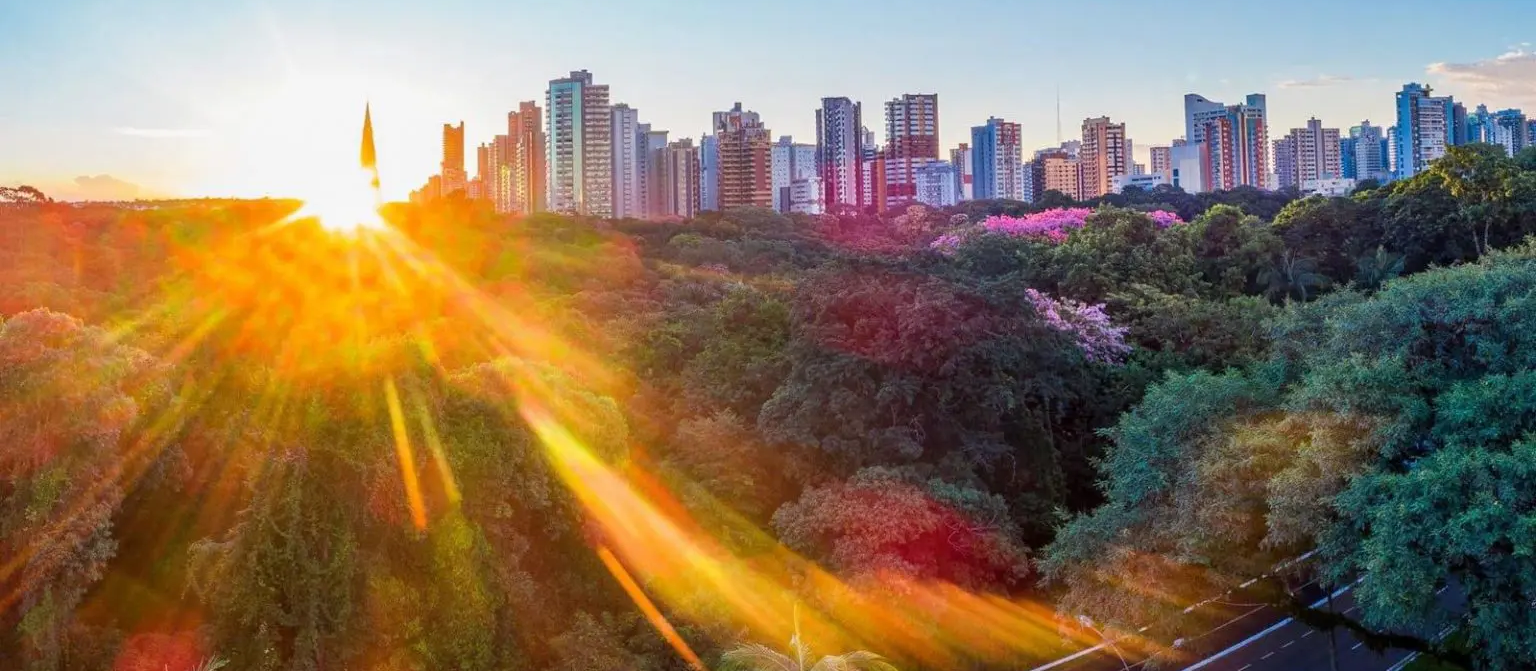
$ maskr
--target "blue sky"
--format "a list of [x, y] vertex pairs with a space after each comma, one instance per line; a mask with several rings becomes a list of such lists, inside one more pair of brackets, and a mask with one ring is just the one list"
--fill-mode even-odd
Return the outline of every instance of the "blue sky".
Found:
[[[1536, 107], [1536, 1], [1463, 0], [1450, 12], [1445, 1], [1218, 3], [1196, 13], [1189, 4], [1109, 0], [786, 0], [735, 3], [705, 0], [8, 0], [0, 26], [0, 63], [7, 64], [7, 81], [0, 93], [0, 183], [33, 182], [65, 195], [98, 195], [129, 182], [151, 192], [187, 195], [284, 195], [302, 188], [329, 166], [355, 162], [356, 132], [364, 99], [372, 99], [387, 195], [398, 198], [436, 169], [440, 123], [465, 120], [471, 145], [490, 139], [519, 100], [542, 99], [547, 80], [584, 67], [657, 128], [697, 138], [712, 112], [738, 101], [759, 112], [774, 133], [810, 142], [819, 97], [845, 95], [866, 103], [866, 125], [883, 129], [882, 101], [905, 92], [939, 93], [942, 143], [952, 147], [991, 114], [1022, 122], [1028, 146], [1052, 144], [1056, 139], [1055, 92], [1060, 88], [1063, 134], [1072, 137], [1084, 117], [1106, 115], [1125, 122], [1139, 152], [1180, 134], [1183, 93], [1233, 101], [1252, 91], [1268, 93], [1272, 127], [1286, 129], [1315, 114], [1330, 126], [1348, 127], [1366, 117], [1390, 124], [1393, 92], [1405, 81], [1425, 80], [1471, 104]], [[83, 185], [74, 178], [106, 175]]]

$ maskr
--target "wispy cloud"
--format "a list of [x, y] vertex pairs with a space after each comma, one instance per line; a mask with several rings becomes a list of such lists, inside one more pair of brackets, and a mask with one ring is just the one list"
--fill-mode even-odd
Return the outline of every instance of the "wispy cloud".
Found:
[[1467, 63], [1434, 63], [1428, 66], [1426, 73], [1452, 85], [1496, 99], [1496, 103], [1520, 102], [1536, 104], [1536, 52], [1522, 45], [1496, 57]]
[[114, 133], [125, 136], [142, 138], [163, 139], [198, 138], [209, 136], [209, 131], [202, 129], [118, 127], [113, 129]]
[[1367, 81], [1359, 78], [1327, 74], [1323, 74], [1310, 79], [1296, 79], [1281, 81], [1276, 85], [1282, 89], [1292, 89], [1323, 88], [1358, 82]]

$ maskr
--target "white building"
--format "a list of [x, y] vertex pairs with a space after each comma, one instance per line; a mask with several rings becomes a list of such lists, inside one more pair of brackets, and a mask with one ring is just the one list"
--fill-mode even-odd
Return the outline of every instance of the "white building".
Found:
[[956, 168], [950, 163], [943, 161], [930, 161], [916, 165], [914, 170], [915, 190], [914, 200], [933, 207], [947, 207], [959, 203], [959, 194], [956, 188]]
[[963, 201], [973, 200], [974, 196], [974, 183], [972, 150], [968, 144], [963, 143], [950, 151], [950, 162], [956, 168], [957, 190], [959, 199]]
[[822, 99], [822, 106], [816, 110], [817, 154], [818, 173], [825, 192], [821, 199], [825, 208], [833, 208], [839, 205], [858, 207], [865, 202], [868, 187], [863, 168], [866, 139], [861, 116], [862, 105], [844, 97]]
[[1347, 196], [1352, 193], [1357, 183], [1356, 179], [1342, 178], [1326, 178], [1324, 179], [1312, 179], [1303, 182], [1300, 186], [1303, 195], [1320, 195], [1330, 197], [1338, 197]]
[[642, 134], [637, 110], [623, 103], [611, 107], [612, 166], [611, 175], [614, 218], [638, 218], [644, 216], [646, 198], [643, 186]]
[[823, 185], [819, 177], [813, 176], [808, 178], [793, 180], [788, 188], [789, 196], [789, 212], [810, 215], [822, 214], [825, 210], [822, 200], [823, 196]]
[[1187, 143], [1170, 147], [1170, 183], [1188, 193], [1200, 193], [1206, 190], [1203, 178], [1203, 162], [1201, 154], [1203, 143]]
[[791, 192], [793, 182], [818, 179], [817, 158], [817, 146], [812, 144], [795, 144], [790, 136], [782, 136], [771, 149], [771, 187], [773, 191], [772, 207], [775, 211], [783, 213], [792, 211], [793, 196]]
[[1113, 178], [1112, 188], [1114, 193], [1123, 193], [1127, 187], [1136, 187], [1149, 191], [1161, 185], [1170, 184], [1168, 176], [1164, 173], [1154, 172], [1150, 173], [1120, 175]]

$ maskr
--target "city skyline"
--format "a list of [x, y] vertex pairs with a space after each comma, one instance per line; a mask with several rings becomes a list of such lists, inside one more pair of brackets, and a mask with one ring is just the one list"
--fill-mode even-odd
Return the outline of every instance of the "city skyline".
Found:
[[[1536, 59], [1522, 36], [1496, 26], [1460, 28], [1419, 44], [1386, 44], [1331, 52], [1328, 60], [1257, 53], [1214, 63], [1198, 49], [1158, 49], [1166, 40], [1199, 40], [1203, 34], [1252, 35], [1262, 11], [1245, 8], [1222, 18], [1186, 17], [1120, 2], [1097, 2], [1123, 21], [1106, 29], [1104, 53], [1078, 54], [1072, 31], [1023, 27], [1068, 24], [1082, 13], [1038, 3], [957, 2], [919, 26], [894, 26], [912, 2], [861, 15], [852, 3], [828, 2], [828, 11], [813, 15], [797, 0], [768, 15], [692, 2], [589, 2], [580, 7], [589, 39], [571, 41], [533, 29], [513, 40], [469, 40], [483, 25], [560, 26], [570, 18], [560, 10], [527, 3], [448, 2], [430, 12], [395, 2], [370, 3], [367, 15], [342, 1], [305, 6], [286, 0], [218, 9], [178, 0], [150, 0], [131, 9], [85, 0], [22, 6], [0, 31], [0, 56], [40, 65], [19, 71], [12, 87], [29, 95], [0, 98], [0, 183], [34, 183], [65, 198], [125, 195], [137, 184], [141, 195], [295, 195], [327, 165], [342, 165], [356, 149], [356, 110], [371, 101], [386, 198], [401, 199], [438, 167], [442, 124], [464, 122], [469, 147], [492, 140], [521, 100], [542, 100], [548, 81], [583, 68], [612, 88], [611, 101], [638, 109], [642, 120], [678, 140], [706, 134], [712, 113], [739, 101], [759, 114], [774, 136], [814, 142], [816, 110], [824, 97], [843, 97], [867, 105], [863, 126], [883, 129], [882, 103], [911, 92], [938, 93], [944, 107], [938, 132], [941, 156], [970, 139], [970, 129], [994, 116], [1020, 124], [1024, 153], [1056, 143], [1056, 87], [1060, 87], [1062, 139], [1072, 139], [1082, 119], [1106, 116], [1125, 124], [1136, 162], [1148, 162], [1148, 149], [1183, 134], [1182, 95], [1193, 92], [1232, 104], [1251, 93], [1267, 94], [1274, 139], [1313, 116], [1338, 129], [1393, 116], [1394, 94], [1404, 82], [1423, 81], [1440, 93], [1492, 108], [1536, 107]], [[1435, 29], [1406, 1], [1372, 18], [1382, 31]], [[726, 47], [763, 56], [750, 74], [696, 54]], [[1349, 32], [1343, 16], [1291, 38], [1296, 46], [1320, 44]], [[758, 23], [764, 36], [719, 36], [709, 28], [748, 18]], [[945, 39], [970, 36], [979, 48], [940, 64]], [[1517, 2], [1492, 2], [1518, 26], [1536, 10]], [[839, 51], [820, 44], [831, 23], [850, 30]], [[648, 30], [627, 37], [625, 21], [645, 21]], [[911, 30], [935, 38], [926, 43], [899, 40]], [[976, 68], [978, 55], [998, 63]], [[1156, 52], [1151, 64], [1134, 56]]]

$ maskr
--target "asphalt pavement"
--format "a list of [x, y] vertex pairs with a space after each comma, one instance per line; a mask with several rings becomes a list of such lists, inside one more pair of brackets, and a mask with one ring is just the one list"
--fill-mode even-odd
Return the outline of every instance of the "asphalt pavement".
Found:
[[[1332, 635], [1312, 629], [1270, 607], [1245, 602], [1239, 591], [1199, 606], [1217, 624], [1204, 633], [1187, 638], [1179, 651], [1168, 652], [1160, 667], [1193, 671], [1331, 671], [1329, 647], [1333, 648], [1340, 671], [1400, 671], [1415, 655], [1398, 649], [1375, 653], [1344, 629], [1338, 629]], [[1036, 667], [1030, 671], [1142, 671], [1146, 666], [1146, 659], [1130, 655], [1124, 648], [1101, 644], [1056, 661]], [[1349, 586], [1333, 592], [1332, 607], [1350, 615], [1356, 608]], [[1313, 608], [1320, 608], [1328, 605], [1328, 595], [1314, 585], [1308, 585], [1302, 590], [1303, 598], [1314, 599]], [[1460, 608], [1458, 591], [1442, 589], [1439, 593], [1442, 605], [1448, 608]]]

